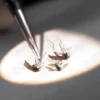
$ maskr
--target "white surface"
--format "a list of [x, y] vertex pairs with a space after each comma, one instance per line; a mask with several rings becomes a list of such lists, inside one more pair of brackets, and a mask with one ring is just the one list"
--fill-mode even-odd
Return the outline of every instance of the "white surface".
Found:
[[[5, 79], [14, 83], [23, 84], [43, 84], [50, 83], [67, 79], [77, 76], [95, 68], [99, 65], [100, 65], [100, 56], [97, 54], [100, 54], [100, 41], [98, 41], [94, 39], [91, 37], [76, 33], [69, 32], [61, 30], [50, 30], [52, 31], [44, 32], [43, 39], [44, 37], [43, 50], [44, 53], [47, 52], [47, 57], [45, 54], [44, 59], [44, 61], [43, 61], [45, 65], [39, 72], [33, 72], [24, 67], [24, 62], [25, 60], [29, 62], [30, 64], [34, 64], [34, 60], [35, 60], [34, 56], [31, 51], [26, 42], [23, 42], [18, 45], [11, 50], [5, 57], [2, 61], [1, 64], [0, 72], [2, 77]], [[70, 57], [69, 59], [64, 61], [65, 64], [69, 63], [68, 64], [63, 70], [59, 72], [55, 71], [49, 71], [44, 67], [48, 67], [48, 63], [47, 65], [48, 60], [47, 58], [51, 51], [52, 53], [53, 51], [49, 41], [52, 41], [54, 44], [56, 53], [57, 52], [61, 52], [59, 45], [59, 40], [56, 38], [59, 38], [62, 42], [62, 46], [63, 44], [65, 49], [66, 49], [70, 47], [69, 52]], [[41, 41], [40, 35], [37, 35], [36, 38], [38, 46], [40, 46], [40, 39]], [[43, 42], [42, 40], [41, 42]]]

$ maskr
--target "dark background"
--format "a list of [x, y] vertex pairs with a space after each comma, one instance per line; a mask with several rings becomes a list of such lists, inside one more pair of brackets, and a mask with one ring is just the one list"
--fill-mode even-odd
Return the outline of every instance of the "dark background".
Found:
[[[58, 0], [46, 1], [38, 0], [41, 2], [33, 2], [27, 5], [28, 4], [24, 2], [24, 3], [21, 2], [22, 5], [26, 5], [24, 10], [30, 24], [32, 31], [33, 32], [39, 34], [43, 33], [45, 31], [53, 29], [66, 29], [77, 32], [81, 32], [87, 35], [89, 35], [99, 40], [100, 40], [100, 0]], [[2, 79], [0, 79], [0, 100], [100, 100], [100, 66], [89, 72], [74, 78], [60, 82], [57, 83], [40, 86], [27, 86], [17, 85], [9, 83]], [[10, 26], [7, 30], [0, 31], [0, 59], [12, 48], [17, 44], [24, 40], [24, 39], [19, 29], [16, 24], [15, 22], [14, 24]], [[29, 0], [25, 1], [28, 2]]]
[[54, 1], [52, 0], [17, 0], [19, 1], [21, 5], [25, 6], [29, 6], [37, 3], [40, 3], [43, 2], [41, 3], [49, 1]]

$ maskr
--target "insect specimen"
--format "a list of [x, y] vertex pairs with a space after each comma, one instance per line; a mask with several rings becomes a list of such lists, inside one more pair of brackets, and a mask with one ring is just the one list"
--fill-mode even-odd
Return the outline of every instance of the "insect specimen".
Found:
[[61, 40], [59, 44], [61, 51], [61, 53], [57, 52], [54, 51], [54, 44], [51, 42], [53, 49], [53, 53], [56, 55], [52, 56], [54, 55], [48, 55], [50, 59], [51, 58], [53, 60], [65, 60], [69, 58], [70, 57], [68, 53], [69, 52], [65, 52], [67, 51], [62, 47], [61, 43], [62, 44]]
[[26, 61], [25, 60], [24, 66], [28, 69], [34, 72], [36, 72], [40, 71], [40, 70], [43, 66], [43, 61], [42, 63], [43, 58], [46, 53], [44, 53], [44, 55], [40, 58], [42, 59], [38, 59], [36, 60], [35, 58], [35, 64], [31, 65]]
[[[63, 65], [62, 61], [58, 61], [58, 62], [52, 64], [52, 63], [49, 65], [49, 67], [45, 67], [50, 70], [49, 71], [60, 71], [69, 64], [68, 63]], [[62, 65], [63, 65], [63, 66]]]
[[41, 70], [39, 69], [43, 66], [41, 66], [41, 61], [39, 60], [38, 59], [37, 63], [35, 59], [35, 64], [31, 65], [26, 61], [25, 60], [24, 66], [28, 69], [34, 72], [37, 72]]

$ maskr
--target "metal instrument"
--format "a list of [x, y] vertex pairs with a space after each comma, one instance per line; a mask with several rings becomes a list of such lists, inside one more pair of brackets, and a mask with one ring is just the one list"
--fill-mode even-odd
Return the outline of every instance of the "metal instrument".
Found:
[[41, 59], [40, 54], [38, 48], [36, 44], [35, 38], [36, 37], [32, 36], [32, 34], [27, 21], [24, 14], [18, 1], [16, 0], [5, 0], [5, 3], [14, 17], [20, 28], [24, 37], [28, 44], [31, 49], [35, 55], [37, 59]]

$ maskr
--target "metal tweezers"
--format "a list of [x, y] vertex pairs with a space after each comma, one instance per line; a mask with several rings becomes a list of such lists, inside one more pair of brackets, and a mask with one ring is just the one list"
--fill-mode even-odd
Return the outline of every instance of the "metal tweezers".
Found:
[[27, 21], [22, 10], [20, 5], [18, 1], [16, 0], [5, 0], [5, 4], [6, 4], [10, 11], [13, 15], [21, 30], [23, 35], [29, 46], [35, 55], [36, 58], [39, 59], [41, 58], [40, 55], [38, 48], [36, 44], [35, 38], [36, 37], [32, 36], [32, 34]]

